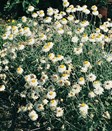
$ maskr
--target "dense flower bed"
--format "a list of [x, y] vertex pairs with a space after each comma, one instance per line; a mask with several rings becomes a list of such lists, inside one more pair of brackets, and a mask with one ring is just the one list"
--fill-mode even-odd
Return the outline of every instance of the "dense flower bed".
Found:
[[[67, 131], [84, 130], [111, 130], [112, 126], [111, 122], [112, 118], [112, 66], [112, 49], [111, 45], [112, 41], [112, 22], [109, 18], [107, 22], [101, 23], [100, 15], [95, 5], [89, 11], [86, 5], [82, 7], [79, 6], [75, 7], [69, 4], [68, 0], [63, 0], [64, 11], [59, 12], [59, 10], [51, 8], [48, 8], [46, 18], [43, 10], [35, 12], [35, 8], [33, 6], [29, 6], [28, 11], [31, 12], [32, 19], [23, 16], [21, 20], [11, 25], [7, 25], [4, 34], [1, 36], [4, 42], [2, 50], [0, 52], [0, 78], [1, 82], [0, 88], [0, 92], [7, 92], [10, 94], [9, 98], [11, 102], [14, 101], [17, 107], [18, 122], [24, 120], [28, 122], [27, 129], [37, 128], [37, 130], [57, 130], [55, 131], [63, 130]], [[100, 25], [97, 29], [95, 25], [96, 16], [99, 16]], [[91, 21], [86, 20], [91, 16]], [[93, 21], [93, 24], [89, 23]], [[15, 104], [11, 105], [15, 107]]]

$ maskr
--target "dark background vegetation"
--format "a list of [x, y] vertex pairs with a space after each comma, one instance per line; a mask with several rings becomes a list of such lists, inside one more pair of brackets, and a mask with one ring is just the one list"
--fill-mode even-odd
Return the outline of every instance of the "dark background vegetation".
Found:
[[[58, 8], [60, 10], [64, 9], [62, 7], [62, 0], [0, 0], [0, 16], [5, 19], [12, 18], [16, 18], [20, 17], [24, 15], [27, 15], [26, 11], [29, 5], [33, 5], [37, 9], [43, 9], [45, 12], [48, 7]], [[69, 0], [70, 3], [74, 5], [82, 5], [87, 4], [88, 6], [89, 7], [95, 4], [96, 5], [100, 8], [102, 7], [106, 7], [108, 10], [108, 17], [111, 18], [112, 18], [112, 5], [111, 0], [107, 1], [109, 0]]]

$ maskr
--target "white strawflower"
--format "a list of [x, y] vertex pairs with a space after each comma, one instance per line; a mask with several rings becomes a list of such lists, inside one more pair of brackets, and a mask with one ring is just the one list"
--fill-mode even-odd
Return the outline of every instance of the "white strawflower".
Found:
[[112, 81], [105, 81], [103, 85], [104, 88], [108, 90], [112, 89]]
[[83, 66], [87, 68], [91, 67], [91, 65], [89, 61], [84, 61], [83, 64]]
[[27, 17], [25, 16], [22, 17], [22, 22], [26, 23], [25, 22], [27, 21]]
[[94, 5], [90, 8], [94, 11], [98, 10], [97, 9], [97, 6], [95, 5]]
[[0, 85], [0, 92], [5, 90], [5, 86], [4, 85]]
[[85, 84], [85, 80], [84, 77], [80, 77], [78, 80], [78, 82], [80, 85], [84, 85]]
[[45, 23], [51, 23], [52, 18], [50, 17], [46, 17], [44, 20]]
[[38, 119], [38, 115], [33, 109], [30, 113], [29, 111], [29, 116], [32, 121], [36, 121]]
[[35, 18], [37, 18], [38, 14], [34, 12], [33, 14], [32, 12], [32, 17]]
[[65, 31], [61, 28], [60, 27], [57, 31], [59, 34], [63, 34], [64, 32]]
[[82, 47], [77, 47], [79, 48], [74, 48], [74, 53], [77, 55], [79, 55], [83, 52]]
[[35, 39], [33, 38], [31, 38], [29, 39], [27, 44], [29, 45], [33, 45], [35, 43]]
[[30, 12], [33, 12], [34, 11], [34, 7], [30, 5], [28, 8], [29, 13]]
[[47, 15], [52, 16], [54, 12], [53, 8], [49, 7], [47, 10]]
[[102, 116], [107, 119], [110, 119], [111, 117], [108, 111], [104, 112], [104, 114]]
[[51, 92], [50, 90], [47, 94], [47, 98], [50, 99], [54, 99], [56, 96], [56, 92], [55, 92], [51, 90]]
[[88, 69], [85, 65], [85, 67], [81, 67], [81, 70], [80, 71], [84, 73], [85, 73], [89, 70]]
[[87, 77], [87, 80], [91, 82], [95, 81], [96, 79], [96, 75], [92, 74], [91, 72]]
[[81, 104], [79, 104], [79, 108], [80, 114], [83, 115], [81, 116], [85, 118], [87, 116], [89, 107], [88, 106], [87, 104], [83, 103]]
[[55, 108], [56, 107], [58, 103], [57, 104], [57, 100], [54, 99], [50, 101], [50, 105], [51, 109], [53, 106]]
[[72, 37], [71, 41], [74, 43], [77, 43], [79, 39], [77, 38], [79, 37], [76, 36]]
[[35, 107], [38, 112], [43, 111], [44, 111], [44, 106], [41, 104], [37, 104], [36, 107]]
[[94, 80], [93, 85], [94, 88], [101, 87], [101, 82], [99, 81], [95, 81]]
[[90, 91], [88, 95], [90, 98], [94, 98], [96, 96], [94, 92], [92, 91], [91, 92]]
[[45, 106], [48, 102], [48, 101], [49, 100], [45, 99], [42, 101]]
[[37, 79], [33, 78], [29, 81], [28, 85], [29, 83], [29, 86], [34, 87], [35, 87], [39, 84], [38, 83]]
[[22, 74], [24, 70], [22, 69], [24, 68], [18, 67], [17, 69], [17, 73], [20, 74]]
[[94, 89], [94, 93], [97, 95], [99, 95], [103, 94], [104, 90], [102, 87], [98, 87]]
[[45, 15], [44, 11], [42, 10], [41, 10], [38, 12], [36, 13], [40, 16], [38, 17], [44, 17]]
[[96, 16], [100, 13], [96, 10], [95, 10], [91, 13]]
[[60, 65], [58, 68], [58, 72], [62, 73], [66, 70], [66, 66], [64, 65]]
[[61, 107], [57, 107], [56, 110], [56, 117], [62, 117], [64, 112], [64, 111]]
[[66, 2], [63, 2], [63, 7], [68, 7], [69, 6], [69, 2], [68, 1], [64, 1]]

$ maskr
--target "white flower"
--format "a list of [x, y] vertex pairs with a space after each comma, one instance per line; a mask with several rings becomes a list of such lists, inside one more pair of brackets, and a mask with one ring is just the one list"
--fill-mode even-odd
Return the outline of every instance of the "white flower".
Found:
[[44, 106], [41, 104], [37, 104], [36, 107], [35, 107], [38, 112], [43, 111], [44, 111]]
[[82, 66], [80, 71], [84, 73], [85, 73], [89, 70], [88, 69], [85, 65], [83, 68]]
[[51, 109], [52, 107], [56, 107], [58, 103], [57, 104], [57, 100], [54, 99], [50, 101], [50, 105]]
[[25, 22], [27, 21], [27, 17], [25, 16], [22, 17], [22, 22], [26, 23]]
[[56, 117], [62, 117], [64, 112], [62, 108], [61, 107], [57, 107], [56, 110]]
[[5, 86], [4, 85], [0, 85], [0, 92], [5, 90]]
[[47, 40], [47, 36], [45, 34], [41, 33], [40, 32], [39, 37], [42, 41]]
[[83, 66], [87, 68], [91, 67], [91, 65], [89, 61], [84, 61], [83, 64]]
[[64, 80], [60, 79], [61, 80], [57, 80], [59, 81], [57, 82], [59, 86], [62, 86], [60, 87], [64, 86]]
[[45, 99], [42, 101], [45, 106], [48, 102], [48, 101], [49, 100]]
[[64, 32], [65, 31], [61, 28], [58, 28], [57, 32], [60, 34], [63, 34]]
[[88, 15], [90, 12], [91, 11], [87, 9], [83, 9], [83, 12]]
[[29, 83], [29, 86], [34, 87], [35, 87], [39, 84], [38, 83], [37, 79], [33, 78], [29, 81], [28, 85]]
[[57, 21], [53, 24], [55, 24], [55, 28], [61, 28], [62, 26], [63, 25], [59, 22]]
[[48, 57], [51, 61], [55, 56], [55, 54], [54, 53], [50, 53], [48, 56]]
[[102, 87], [98, 87], [94, 89], [94, 93], [97, 95], [99, 95], [103, 94], [104, 90]]
[[92, 14], [96, 16], [100, 13], [96, 10], [95, 10], [91, 12], [93, 13]]
[[28, 9], [29, 13], [30, 12], [34, 11], [34, 7], [33, 6], [29, 6]]
[[29, 114], [28, 114], [30, 118], [32, 121], [36, 121], [38, 119], [38, 115], [33, 109], [30, 113], [29, 111]]
[[54, 99], [56, 96], [56, 92], [55, 92], [51, 90], [51, 92], [50, 90], [47, 94], [47, 98], [50, 99]]
[[85, 80], [84, 77], [80, 77], [78, 80], [78, 82], [80, 85], [84, 85], [85, 84]]
[[22, 50], [26, 47], [22, 44], [18, 45], [18, 50]]
[[112, 89], [112, 81], [105, 81], [103, 85], [104, 88], [108, 90]]
[[44, 17], [45, 15], [44, 11], [43, 10], [39, 10], [41, 11], [37, 12], [39, 16], [40, 17]]
[[31, 38], [29, 39], [27, 44], [29, 45], [33, 45], [35, 43], [35, 39], [33, 38]]
[[62, 73], [66, 70], [66, 66], [64, 65], [60, 65], [58, 68], [58, 72]]
[[50, 51], [50, 50], [53, 46], [54, 44], [51, 42], [49, 42], [45, 44], [42, 49], [43, 52], [47, 52]]
[[94, 11], [98, 10], [97, 9], [97, 6], [95, 5], [94, 5], [90, 8]]
[[71, 38], [73, 39], [71, 40], [73, 43], [77, 43], [79, 39], [77, 38], [79, 37], [75, 36]]
[[81, 104], [79, 104], [79, 110], [83, 118], [84, 117], [85, 118], [87, 116], [89, 107], [88, 106], [87, 104], [83, 103]]
[[57, 61], [59, 61], [63, 60], [64, 57], [61, 55], [57, 55], [56, 59], [57, 57]]
[[54, 17], [57, 21], [58, 20], [62, 19], [62, 14], [55, 14]]
[[64, 1], [66, 2], [63, 2], [63, 7], [68, 7], [69, 6], [69, 2], [68, 1]]
[[101, 87], [101, 82], [99, 81], [95, 81], [94, 80], [93, 85], [94, 88]]
[[67, 22], [66, 18], [63, 18], [61, 21], [62, 24], [65, 25], [67, 24]]
[[92, 91], [91, 92], [90, 91], [88, 95], [90, 98], [94, 98], [96, 96], [94, 92]]
[[64, 74], [66, 73], [62, 74], [61, 80], [62, 79], [63, 80], [67, 80], [69, 78], [69, 74]]
[[33, 18], [37, 18], [38, 14], [34, 12], [32, 15]]
[[51, 23], [52, 18], [50, 17], [46, 17], [44, 20], [45, 23]]
[[74, 52], [76, 55], [80, 55], [81, 54], [83, 50], [82, 51], [82, 47], [77, 47], [79, 48], [74, 48]]
[[59, 80], [59, 76], [57, 74], [53, 74], [51, 78], [51, 79], [55, 82]]
[[23, 72], [23, 69], [20, 67], [17, 68], [17, 73], [20, 74], [24, 73]]
[[5, 40], [8, 38], [8, 34], [3, 34], [2, 39]]
[[53, 8], [49, 7], [47, 10], [47, 15], [52, 16], [54, 12]]
[[111, 117], [108, 111], [104, 112], [104, 114], [102, 116], [107, 119], [110, 119]]
[[33, 104], [32, 103], [28, 103], [27, 106], [27, 110], [32, 110], [33, 108]]
[[87, 77], [88, 81], [92, 82], [96, 80], [96, 76], [94, 74], [90, 73]]
[[31, 99], [36, 100], [40, 97], [39, 96], [38, 92], [32, 91], [30, 93], [29, 91], [28, 97]]

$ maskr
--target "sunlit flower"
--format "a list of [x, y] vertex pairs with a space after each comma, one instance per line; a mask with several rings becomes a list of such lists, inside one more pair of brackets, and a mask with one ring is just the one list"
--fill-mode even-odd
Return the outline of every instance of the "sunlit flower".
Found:
[[30, 5], [28, 8], [29, 13], [30, 12], [34, 11], [34, 7]]
[[32, 121], [36, 121], [38, 119], [38, 115], [33, 109], [30, 113], [29, 111], [29, 114], [28, 114], [30, 118]]
[[54, 99], [56, 96], [56, 92], [55, 92], [51, 90], [51, 92], [50, 90], [47, 94], [47, 98], [50, 99]]
[[74, 52], [76, 55], [80, 55], [83, 51], [81, 47], [77, 47], [79, 48], [74, 48]]
[[24, 73], [23, 72], [23, 68], [19, 67], [17, 69], [17, 73], [20, 74]]
[[79, 110], [83, 118], [84, 117], [85, 118], [87, 116], [89, 107], [88, 106], [87, 104], [83, 103], [81, 104], [79, 104]]
[[61, 107], [57, 107], [56, 110], [56, 117], [62, 117], [64, 112], [62, 108]]
[[77, 38], [79, 37], [76, 36], [72, 37], [71, 41], [74, 43], [77, 43], [79, 39]]
[[35, 107], [38, 112], [43, 111], [44, 111], [44, 106], [41, 104], [37, 104], [36, 107]]
[[84, 85], [85, 84], [85, 80], [84, 77], [80, 77], [78, 80], [78, 82], [80, 85]]
[[112, 81], [105, 81], [103, 85], [104, 88], [108, 90], [112, 89]]
[[0, 85], [0, 92], [5, 90], [5, 86], [4, 85]]
[[66, 66], [64, 65], [60, 65], [58, 68], [58, 72], [62, 73], [66, 70]]
[[53, 8], [49, 7], [47, 10], [47, 15], [52, 16], [54, 12]]
[[95, 75], [91, 73], [87, 76], [87, 80], [92, 82], [96, 80], [96, 75]]

